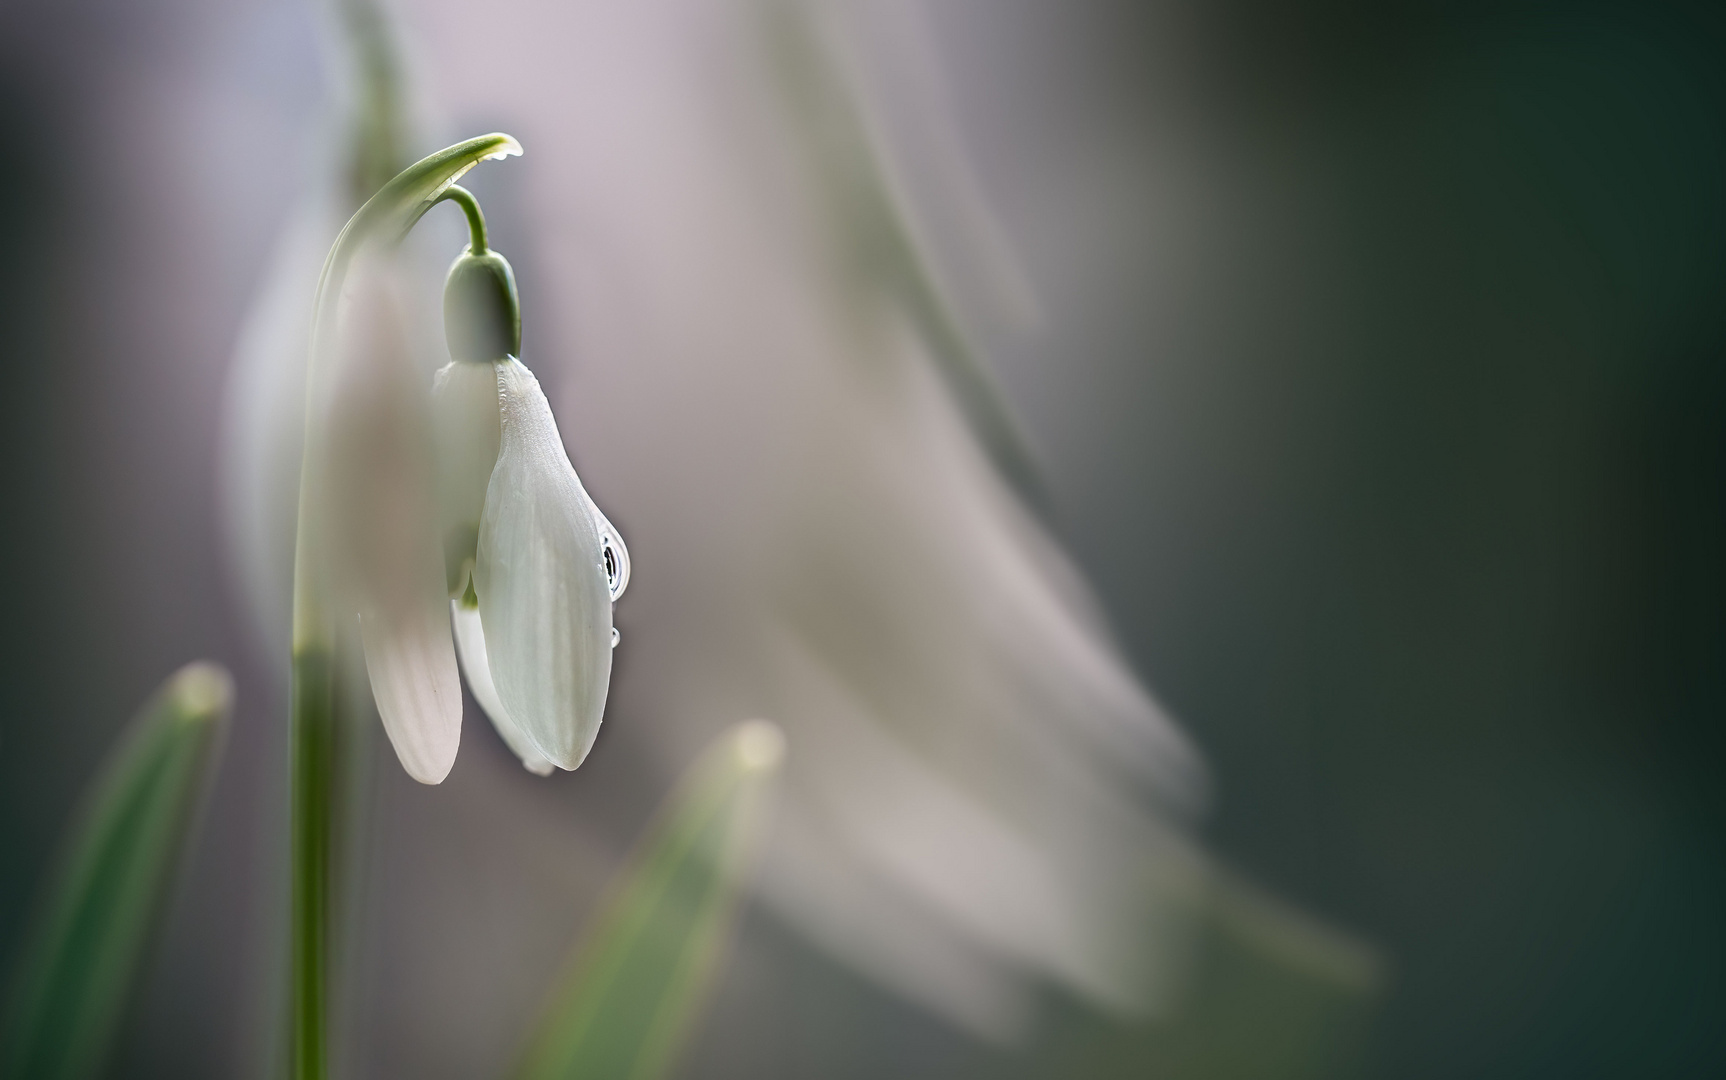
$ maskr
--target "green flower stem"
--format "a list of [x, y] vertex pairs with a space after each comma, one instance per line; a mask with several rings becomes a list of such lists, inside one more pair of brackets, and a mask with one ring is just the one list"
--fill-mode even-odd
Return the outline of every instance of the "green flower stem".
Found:
[[291, 1075], [297, 1080], [311, 1080], [325, 1076], [325, 991], [327, 982], [333, 757], [335, 730], [334, 658], [328, 651], [304, 650], [293, 658], [291, 821], [291, 878], [292, 988]]
[[475, 197], [466, 189], [453, 184], [440, 195], [439, 201], [452, 201], [458, 204], [466, 215], [470, 230], [470, 252], [474, 255], [484, 255], [488, 249], [488, 239], [486, 225], [483, 213]]
[[330, 610], [322, 480], [330, 464], [323, 459], [318, 403], [322, 401], [334, 349], [337, 305], [349, 266], [365, 246], [396, 244], [462, 175], [481, 160], [518, 154], [521, 148], [511, 136], [495, 133], [459, 143], [416, 162], [390, 180], [353, 215], [334, 243], [320, 278], [314, 310], [307, 378], [307, 409], [296, 546], [292, 644], [291, 773], [291, 1076], [296, 1080], [323, 1080], [326, 1074], [326, 1027], [334, 760], [337, 696], [335, 692], [336, 614]]

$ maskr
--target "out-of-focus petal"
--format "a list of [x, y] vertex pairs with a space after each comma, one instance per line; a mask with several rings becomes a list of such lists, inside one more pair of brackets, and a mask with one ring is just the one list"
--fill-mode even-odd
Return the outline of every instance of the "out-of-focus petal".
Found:
[[488, 489], [480, 531], [474, 578], [493, 677], [500, 701], [526, 737], [553, 763], [564, 769], [576, 769], [591, 748], [601, 721], [610, 677], [612, 614], [601, 527], [564, 449], [553, 415], [533, 373], [514, 359], [496, 366], [502, 415], [501, 449]]
[[458, 752], [462, 712], [459, 679], [448, 627], [440, 605], [421, 605], [408, 612], [363, 612], [360, 621], [367, 669], [381, 720], [405, 770], [419, 783], [440, 784], [452, 767]]
[[327, 408], [314, 431], [321, 451], [315, 458], [323, 472], [328, 536], [325, 554], [339, 612], [360, 614], [367, 667], [380, 715], [405, 769], [420, 782], [439, 783], [451, 768], [459, 741], [462, 710], [459, 679], [447, 615], [443, 558], [437, 538], [428, 391], [415, 355], [409, 290], [402, 289], [394, 262], [382, 257], [355, 264], [345, 291], [338, 333], [340, 351]]
[[541, 776], [549, 775], [554, 767], [522, 733], [518, 726], [512, 721], [498, 696], [492, 677], [481, 618], [478, 609], [465, 607], [458, 601], [451, 601], [451, 614], [457, 651], [470, 691], [505, 743], [529, 771]]

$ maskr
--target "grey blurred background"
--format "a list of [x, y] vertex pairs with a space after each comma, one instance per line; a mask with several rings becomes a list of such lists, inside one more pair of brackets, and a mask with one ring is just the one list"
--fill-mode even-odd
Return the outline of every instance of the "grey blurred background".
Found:
[[[1726, 1069], [1722, 748], [1726, 431], [1726, 92], [1721, 19], [1707, 5], [1125, 4], [934, 0], [926, 5], [969, 158], [1040, 308], [1035, 324], [991, 335], [985, 350], [1046, 469], [1057, 521], [1141, 673], [1210, 759], [1218, 795], [1203, 834], [1213, 850], [1272, 890], [1381, 949], [1387, 974], [1357, 1068], [1371, 1077], [1716, 1076]], [[0, 263], [8, 358], [0, 371], [0, 476], [8, 602], [0, 676], [0, 959], [15, 955], [26, 906], [80, 786], [131, 709], [178, 663], [209, 655], [240, 674], [239, 717], [208, 821], [144, 998], [129, 1020], [117, 1076], [236, 1076], [272, 1006], [252, 977], [270, 965], [284, 785], [273, 676], [252, 653], [224, 570], [215, 507], [217, 408], [234, 339], [276, 233], [310, 173], [329, 99], [319, 12], [304, 0], [18, 1], [0, 11], [0, 117], [15, 149], [0, 179], [14, 253]], [[1104, 1024], [1047, 1025], [1045, 1040], [1017, 1054], [975, 1043], [837, 967], [766, 917], [754, 917], [685, 1068], [688, 1075], [1035, 1075], [1057, 1041], [1125, 1038]], [[565, 874], [589, 896], [654, 803], [619, 755], [523, 798], [559, 801], [596, 827], [567, 841]], [[501, 174], [486, 192], [495, 234], [529, 284], [534, 242]], [[496, 742], [472, 738], [449, 785], [513, 767]], [[388, 769], [396, 812], [435, 823], [436, 802]], [[511, 117], [453, 115], [448, 135], [510, 127]]]

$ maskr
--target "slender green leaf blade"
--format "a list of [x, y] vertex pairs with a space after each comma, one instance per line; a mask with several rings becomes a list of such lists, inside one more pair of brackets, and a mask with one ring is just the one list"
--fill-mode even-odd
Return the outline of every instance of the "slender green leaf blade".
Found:
[[716, 974], [739, 909], [737, 901], [764, 825], [771, 783], [783, 758], [783, 735], [775, 725], [757, 720], [738, 724], [718, 740], [679, 783], [578, 946], [517, 1074], [523, 1080], [600, 1077], [656, 1080], [667, 1071]]
[[75, 824], [64, 840], [56, 876], [27, 943], [10, 1004], [0, 1061], [6, 1077], [57, 1080], [86, 1077], [99, 1068], [172, 878], [213, 766], [232, 700], [231, 680], [219, 666], [194, 662], [172, 676], [131, 725], [87, 791]]

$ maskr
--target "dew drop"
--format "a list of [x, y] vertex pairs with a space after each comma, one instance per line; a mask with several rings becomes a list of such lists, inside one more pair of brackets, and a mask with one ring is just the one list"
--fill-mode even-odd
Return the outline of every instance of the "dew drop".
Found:
[[611, 647], [615, 649], [618, 645], [620, 641], [620, 631], [614, 626], [611, 631]]
[[607, 574], [610, 597], [614, 602], [623, 595], [629, 583], [630, 577], [630, 563], [627, 548], [607, 522], [607, 527], [602, 530], [602, 553], [603, 563]]

